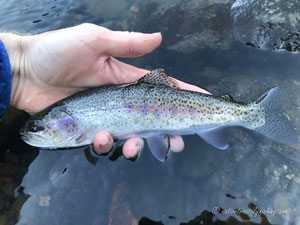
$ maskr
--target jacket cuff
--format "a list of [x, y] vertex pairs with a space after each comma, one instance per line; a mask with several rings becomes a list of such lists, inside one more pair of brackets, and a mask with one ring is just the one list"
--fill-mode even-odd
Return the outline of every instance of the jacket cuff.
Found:
[[2, 116], [7, 109], [9, 105], [10, 101], [11, 89], [11, 68], [9, 59], [8, 54], [2, 41], [0, 39], [0, 117]]

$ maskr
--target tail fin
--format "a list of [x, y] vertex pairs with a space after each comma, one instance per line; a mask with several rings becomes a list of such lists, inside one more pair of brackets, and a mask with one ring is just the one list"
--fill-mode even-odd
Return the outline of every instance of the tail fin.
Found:
[[284, 117], [280, 111], [282, 101], [281, 100], [281, 92], [279, 87], [274, 87], [266, 93], [259, 98], [254, 104], [257, 104], [263, 107], [265, 112], [265, 124], [262, 126], [255, 129], [255, 131], [275, 141], [276, 142], [284, 144], [291, 145], [297, 144], [297, 136], [294, 128], [289, 120], [285, 117]]

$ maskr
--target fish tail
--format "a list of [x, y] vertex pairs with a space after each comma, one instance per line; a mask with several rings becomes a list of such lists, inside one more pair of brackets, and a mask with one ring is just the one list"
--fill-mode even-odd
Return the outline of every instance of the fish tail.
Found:
[[265, 117], [264, 124], [261, 126], [254, 128], [255, 131], [275, 141], [276, 142], [284, 144], [291, 145], [297, 144], [297, 137], [295, 129], [290, 121], [281, 113], [282, 99], [281, 91], [279, 87], [274, 87], [264, 94], [256, 101], [254, 103], [263, 108]]

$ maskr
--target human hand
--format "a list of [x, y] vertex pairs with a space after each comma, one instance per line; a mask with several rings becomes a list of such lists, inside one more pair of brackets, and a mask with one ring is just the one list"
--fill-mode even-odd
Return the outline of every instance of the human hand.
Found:
[[[19, 36], [19, 41], [17, 46], [18, 50], [14, 51], [8, 48], [13, 73], [12, 78], [12, 89], [11, 104], [16, 107], [26, 111], [31, 114], [35, 113], [55, 102], [63, 98], [86, 88], [110, 84], [118, 84], [132, 82], [145, 75], [148, 71], [121, 62], [112, 57], [138, 57], [146, 54], [154, 50], [161, 42], [161, 33], [148, 34], [113, 31], [91, 24], [84, 24], [74, 27], [53, 31], [31, 36]], [[95, 137], [93, 142], [95, 151], [100, 153], [104, 153], [110, 150], [113, 144], [113, 138], [107, 131], [101, 131]], [[144, 144], [142, 139], [138, 138], [133, 138], [126, 141], [123, 147], [123, 153], [126, 158], [134, 157], [142, 149]], [[179, 151], [183, 149], [184, 145], [181, 137], [177, 136], [171, 138], [170, 149], [174, 151]], [[178, 81], [180, 88], [185, 89], [203, 92], [205, 91], [197, 87]], [[3, 40], [6, 46], [6, 41]]]

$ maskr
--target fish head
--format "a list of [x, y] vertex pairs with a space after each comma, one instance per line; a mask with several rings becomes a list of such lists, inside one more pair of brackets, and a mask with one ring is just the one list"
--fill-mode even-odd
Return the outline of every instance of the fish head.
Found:
[[36, 147], [47, 148], [60, 148], [67, 147], [78, 146], [78, 142], [81, 142], [83, 137], [83, 133], [81, 129], [77, 120], [63, 107], [58, 107], [48, 111], [43, 111], [33, 116], [26, 122], [24, 126], [20, 131], [23, 140], [28, 144]]

